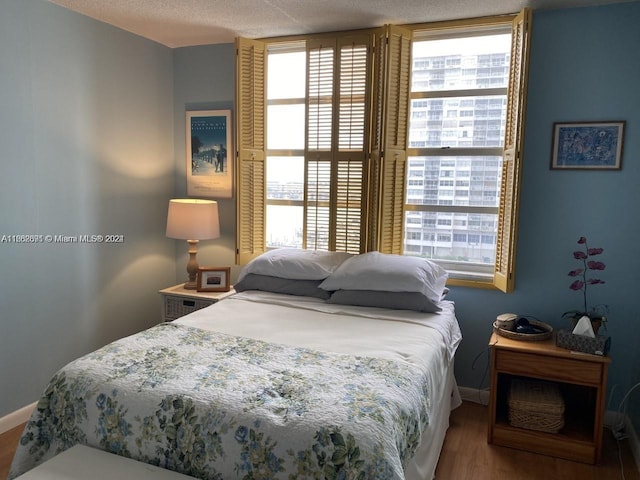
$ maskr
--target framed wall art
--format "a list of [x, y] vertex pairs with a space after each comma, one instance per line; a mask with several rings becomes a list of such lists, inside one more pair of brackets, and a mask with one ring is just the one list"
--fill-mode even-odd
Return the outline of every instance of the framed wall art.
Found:
[[233, 189], [233, 150], [231, 140], [231, 110], [209, 110], [205, 111], [186, 111], [186, 162], [187, 196], [217, 198], [231, 198]]
[[553, 124], [553, 140], [551, 160], [551, 169], [579, 169], [602, 170], [617, 170], [621, 169], [624, 130], [625, 124], [624, 120], [607, 122], [557, 123]]
[[199, 267], [197, 275], [197, 292], [228, 292], [230, 289], [230, 267]]

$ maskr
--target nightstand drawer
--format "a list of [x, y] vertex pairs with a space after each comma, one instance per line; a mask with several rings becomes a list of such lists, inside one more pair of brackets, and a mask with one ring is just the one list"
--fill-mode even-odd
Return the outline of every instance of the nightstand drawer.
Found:
[[496, 370], [516, 375], [531, 376], [542, 378], [550, 378], [560, 381], [568, 381], [575, 384], [600, 385], [603, 371], [601, 364], [593, 362], [518, 352], [506, 351], [502, 350], [497, 352], [496, 359]]
[[164, 317], [166, 321], [174, 320], [194, 311], [204, 308], [216, 302], [215, 300], [201, 299], [187, 298], [176, 296], [164, 296]]

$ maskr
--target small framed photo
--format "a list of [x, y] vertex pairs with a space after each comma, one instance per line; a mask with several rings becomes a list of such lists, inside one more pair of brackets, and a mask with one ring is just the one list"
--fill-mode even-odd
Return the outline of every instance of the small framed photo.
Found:
[[553, 140], [551, 160], [551, 169], [562, 169], [617, 170], [621, 169], [625, 121], [614, 121], [608, 122], [558, 123], [553, 124]]
[[230, 290], [230, 267], [199, 267], [197, 277], [197, 292], [226, 292]]

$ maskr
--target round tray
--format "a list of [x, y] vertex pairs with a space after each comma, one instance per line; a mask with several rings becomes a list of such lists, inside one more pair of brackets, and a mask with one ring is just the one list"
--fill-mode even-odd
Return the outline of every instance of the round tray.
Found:
[[551, 338], [553, 333], [553, 329], [550, 325], [540, 321], [534, 320], [529, 320], [530, 324], [541, 327], [547, 330], [547, 332], [531, 334], [520, 333], [502, 328], [497, 326], [497, 322], [494, 322], [493, 326], [494, 330], [497, 334], [514, 340], [529, 341], [542, 341]]

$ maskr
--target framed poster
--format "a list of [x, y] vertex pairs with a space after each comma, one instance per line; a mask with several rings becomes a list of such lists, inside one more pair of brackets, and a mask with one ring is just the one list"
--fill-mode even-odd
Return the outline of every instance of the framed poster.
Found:
[[621, 170], [623, 139], [625, 121], [610, 122], [557, 123], [553, 124], [553, 142], [551, 160], [551, 169], [581, 169], [604, 170]]
[[233, 150], [231, 142], [231, 110], [209, 110], [205, 111], [186, 111], [186, 161], [187, 195], [198, 197], [231, 198], [233, 187]]

